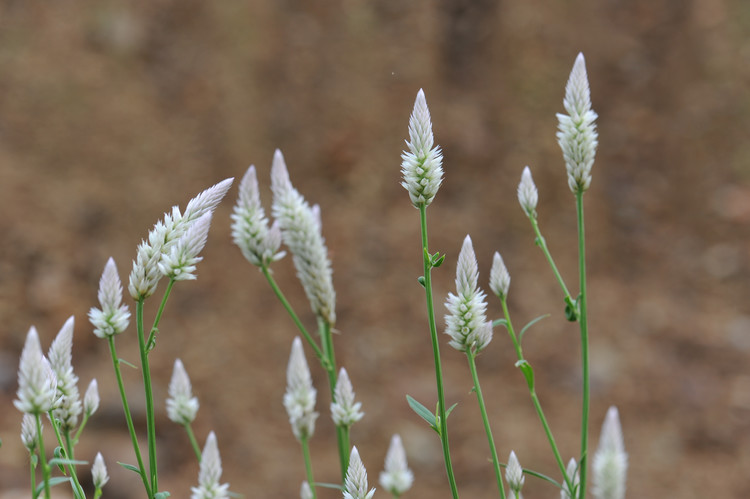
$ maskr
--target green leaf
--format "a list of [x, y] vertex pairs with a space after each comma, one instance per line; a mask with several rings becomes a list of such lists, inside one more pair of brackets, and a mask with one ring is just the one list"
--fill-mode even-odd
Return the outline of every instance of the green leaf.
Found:
[[154, 499], [165, 499], [170, 496], [170, 493], [167, 491], [163, 491], [159, 492], [154, 495]]
[[48, 464], [51, 466], [56, 463], [59, 469], [63, 474], [67, 474], [64, 467], [60, 462], [64, 459], [63, 456], [63, 449], [59, 446], [54, 449], [53, 455], [54, 453], [55, 458], [51, 459]]
[[532, 366], [525, 360], [520, 360], [515, 363], [515, 366], [519, 368], [522, 372], [527, 382], [528, 387], [530, 391], [534, 392], [534, 374]]
[[133, 465], [125, 463], [119, 462], [120, 461], [116, 462], [124, 468], [134, 472], [139, 475], [142, 475], [141, 470], [137, 467]]
[[425, 277], [423, 276], [419, 276], [417, 280], [422, 287], [426, 287], [425, 281]]
[[459, 403], [455, 403], [447, 409], [446, 414], [446, 420], [451, 413], [458, 404]]
[[433, 257], [431, 263], [431, 264], [433, 268], [437, 268], [441, 266], [445, 259], [445, 255], [439, 255], [439, 253], [436, 253]]
[[[544, 480], [552, 484], [558, 488], [562, 488], [562, 484], [561, 484], [552, 478], [539, 472], [526, 468], [522, 468], [522, 472], [527, 475]], [[507, 464], [503, 463], [498, 463], [503, 469], [507, 469]]]
[[[68, 477], [54, 477], [49, 479], [49, 485], [50, 487], [66, 482], [71, 482], [72, 484], [72, 479]], [[37, 498], [44, 488], [44, 481], [43, 481], [36, 485], [35, 494]]]
[[48, 464], [51, 466], [54, 465], [62, 466], [67, 465], [85, 465], [89, 463], [87, 461], [79, 460], [74, 460], [66, 458], [60, 457], [55, 457], [50, 460]]
[[120, 363], [137, 370], [138, 368], [137, 366], [121, 358], [119, 358], [118, 361]]
[[550, 314], [546, 314], [537, 317], [525, 325], [521, 330], [519, 334], [519, 343], [523, 337], [523, 336], [528, 329], [533, 325], [541, 320], [550, 316]]
[[437, 423], [435, 415], [424, 406], [412, 397], [406, 394], [407, 401], [412, 410], [429, 424], [431, 428], [435, 429], [437, 432]]
[[332, 489], [343, 490], [343, 486], [341, 484], [327, 483], [320, 482], [316, 482], [314, 483], [315, 487], [330, 488]]
[[492, 321], [492, 324], [493, 328], [497, 327], [501, 325], [507, 328], [507, 320], [503, 318], [499, 318], [501, 319], [496, 319]]

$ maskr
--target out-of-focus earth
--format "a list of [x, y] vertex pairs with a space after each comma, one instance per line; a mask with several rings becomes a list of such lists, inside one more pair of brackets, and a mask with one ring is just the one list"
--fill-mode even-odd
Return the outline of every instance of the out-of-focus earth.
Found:
[[[247, 498], [298, 497], [305, 466], [282, 404], [287, 358], [296, 329], [262, 277], [231, 242], [229, 217], [240, 177], [255, 163], [266, 208], [270, 206], [269, 169], [275, 147], [283, 150], [293, 183], [310, 202], [319, 204], [337, 292], [336, 359], [347, 368], [366, 415], [351, 431], [375, 487], [391, 434], [401, 434], [416, 481], [408, 498], [450, 497], [437, 436], [406, 406], [406, 393], [432, 407], [437, 397], [423, 291], [418, 214], [400, 184], [400, 157], [416, 92], [425, 88], [437, 142], [444, 152], [445, 181], [428, 212], [431, 251], [446, 252], [445, 264], [433, 273], [448, 404], [459, 403], [448, 422], [460, 497], [489, 499], [497, 492], [465, 356], [449, 347], [443, 331], [444, 298], [454, 287], [456, 257], [466, 233], [472, 235], [485, 291], [493, 252], [500, 250], [513, 277], [508, 304], [517, 327], [539, 315], [550, 314], [524, 336], [524, 353], [536, 370], [537, 389], [565, 460], [579, 453], [581, 367], [577, 324], [565, 322], [561, 294], [515, 197], [522, 168], [530, 164], [538, 187], [540, 226], [573, 295], [578, 291], [575, 207], [555, 133], [567, 77], [579, 50], [585, 54], [600, 137], [591, 189], [585, 194], [589, 288], [592, 405], [590, 439], [593, 453], [607, 407], [619, 407], [629, 459], [628, 498], [750, 498], [750, 4], [743, 0], [512, 2], [449, 0], [434, 2], [394, 0], [204, 2], [195, 0], [49, 2], [5, 0], [0, 3], [0, 433], [0, 498], [29, 497], [28, 456], [19, 439], [21, 415], [14, 407], [19, 354], [30, 325], [37, 326], [45, 351], [68, 316], [75, 315], [74, 364], [82, 390], [96, 376], [103, 402], [81, 438], [76, 457], [91, 460], [101, 450], [112, 475], [105, 498], [143, 498], [139, 480], [115, 462], [134, 462], [105, 341], [95, 338], [87, 318], [106, 259], [112, 255], [125, 282], [138, 244], [164, 212], [225, 177], [238, 179], [215, 216], [197, 280], [176, 285], [167, 307], [151, 362], [157, 406], [160, 488], [187, 498], [199, 472], [183, 430], [167, 419], [164, 401], [175, 358], [183, 359], [201, 406], [194, 428], [201, 444], [212, 429], [217, 433], [226, 483]], [[477, 362], [501, 459], [514, 449], [523, 466], [560, 478], [506, 334], [501, 328]], [[308, 349], [321, 415], [312, 444], [316, 481], [336, 482], [337, 460], [325, 376]], [[273, 265], [274, 276], [309, 329], [315, 324], [289, 257]], [[124, 369], [139, 434], [146, 435], [140, 373]], [[526, 478], [525, 498], [555, 498], [560, 493], [542, 481]], [[119, 356], [137, 362], [135, 329], [116, 337]], [[147, 304], [147, 320], [154, 316], [164, 286]], [[500, 317], [500, 301], [490, 299], [489, 315]], [[319, 498], [341, 497], [334, 489], [320, 489]]]

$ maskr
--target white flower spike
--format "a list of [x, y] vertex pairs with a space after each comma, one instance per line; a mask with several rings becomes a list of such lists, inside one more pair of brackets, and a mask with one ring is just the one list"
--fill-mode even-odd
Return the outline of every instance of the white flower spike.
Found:
[[31, 454], [33, 454], [39, 442], [37, 441], [38, 435], [35, 416], [27, 413], [23, 417], [22, 422], [21, 439], [24, 445]]
[[203, 259], [199, 255], [206, 243], [212, 216], [212, 212], [206, 212], [192, 224], [177, 242], [171, 248], [170, 252], [163, 254], [158, 266], [163, 275], [175, 280], [192, 280], [196, 279], [195, 272], [197, 263]]
[[255, 167], [251, 165], [242, 180], [239, 187], [239, 196], [232, 215], [232, 235], [234, 243], [240, 248], [244, 257], [252, 264], [258, 266], [267, 266], [272, 262], [278, 260], [286, 254], [278, 251], [281, 243], [280, 233], [277, 228], [275, 233], [269, 227], [269, 223], [261, 203]]
[[72, 365], [72, 346], [74, 326], [74, 318], [72, 315], [64, 324], [53, 342], [48, 353], [48, 359], [57, 379], [57, 396], [59, 400], [57, 407], [53, 411], [53, 417], [60, 421], [61, 429], [71, 431], [77, 426], [79, 417], [83, 410], [77, 385], [78, 378], [74, 373]]
[[114, 260], [110, 257], [106, 264], [99, 283], [98, 299], [102, 309], [91, 307], [88, 316], [91, 323], [94, 327], [94, 334], [103, 339], [121, 333], [128, 327], [130, 314], [127, 306], [122, 304], [122, 286]]
[[362, 462], [356, 447], [353, 447], [350, 455], [349, 464], [346, 475], [343, 495], [344, 499], [371, 499], [375, 492], [375, 488], [368, 490], [368, 480], [366, 470]]
[[98, 385], [96, 379], [92, 379], [84, 395], [83, 403], [83, 407], [84, 413], [89, 417], [97, 411], [99, 407], [100, 403], [100, 397], [98, 391]]
[[167, 410], [167, 414], [170, 420], [178, 424], [185, 425], [193, 423], [200, 405], [197, 397], [193, 397], [191, 383], [187, 373], [180, 359], [176, 359], [168, 391], [169, 395], [166, 401]]
[[521, 180], [517, 189], [517, 193], [519, 202], [524, 211], [529, 217], [536, 218], [536, 209], [538, 201], [538, 192], [533, 180], [530, 169], [527, 165], [523, 170]]
[[608, 411], [603, 424], [598, 448], [593, 459], [593, 487], [592, 492], [597, 499], [621, 499], [625, 497], [628, 457], [624, 448], [623, 437], [617, 407], [611, 406]]
[[314, 496], [311, 488], [308, 482], [304, 481], [301, 486], [300, 493], [300, 499], [313, 499]]
[[37, 330], [32, 326], [29, 330], [21, 356], [19, 366], [17, 400], [13, 401], [17, 409], [24, 413], [35, 415], [46, 413], [57, 406], [57, 380], [47, 360], [42, 353]]
[[229, 484], [220, 484], [222, 469], [221, 460], [215, 435], [212, 431], [208, 436], [201, 456], [199, 475], [199, 486], [191, 488], [191, 499], [229, 499], [230, 495], [228, 490]]
[[519, 494], [523, 486], [525, 479], [522, 468], [514, 451], [511, 451], [508, 460], [505, 476], [510, 488], [516, 495]]
[[314, 410], [317, 392], [313, 386], [309, 368], [304, 355], [301, 339], [295, 336], [292, 346], [287, 371], [287, 389], [283, 399], [283, 403], [287, 411], [291, 427], [296, 438], [300, 440], [308, 438], [313, 435], [318, 414]]
[[597, 115], [591, 108], [590, 91], [583, 53], [579, 53], [577, 57], [566, 86], [564, 104], [567, 114], [557, 114], [559, 122], [557, 136], [558, 142], [562, 150], [567, 170], [569, 187], [574, 193], [586, 191], [590, 186], [592, 168], [598, 143], [598, 137], [595, 122]]
[[578, 496], [578, 490], [580, 482], [580, 479], [578, 471], [578, 464], [574, 458], [571, 458], [566, 468], [566, 474], [573, 486], [574, 490], [571, 491], [568, 486], [566, 481], [561, 482], [563, 487], [560, 492], [561, 499], [576, 499]]
[[495, 295], [502, 299], [508, 298], [507, 297], [511, 280], [510, 275], [499, 252], [495, 252], [493, 256], [493, 262], [490, 273], [490, 288]]
[[380, 474], [379, 481], [381, 486], [390, 493], [395, 496], [400, 496], [412, 487], [414, 477], [412, 472], [408, 467], [405, 451], [400, 436], [396, 434], [392, 437], [391, 442], [386, 455], [384, 469]]
[[293, 255], [293, 260], [298, 275], [314, 313], [325, 321], [332, 327], [335, 323], [335, 293], [332, 281], [332, 271], [325, 242], [321, 232], [320, 218], [291, 183], [283, 155], [276, 149], [271, 170], [271, 186], [273, 193], [272, 213], [279, 225], [283, 240]]
[[350, 380], [347, 371], [342, 367], [339, 372], [334, 393], [334, 401], [331, 405], [331, 412], [334, 423], [338, 426], [344, 426], [348, 427], [362, 418], [364, 414], [361, 410], [361, 402], [355, 402], [355, 394]]
[[414, 108], [409, 121], [409, 134], [410, 140], [406, 143], [409, 150], [402, 153], [402, 171], [403, 179], [402, 186], [408, 191], [413, 205], [418, 208], [422, 205], [427, 206], [432, 202], [442, 182], [443, 175], [442, 158], [442, 153], [439, 147], [434, 145], [434, 141], [431, 118], [423, 90], [420, 88], [415, 101]]
[[96, 489], [101, 489], [109, 480], [109, 478], [104, 460], [100, 452], [98, 452], [94, 460], [91, 471], [92, 481]]
[[491, 339], [491, 324], [489, 334], [486, 329], [486, 309], [485, 294], [478, 287], [478, 267], [471, 239], [467, 234], [458, 259], [456, 277], [456, 294], [450, 293], [446, 301], [445, 305], [449, 313], [445, 316], [446, 324], [446, 332], [451, 338], [450, 345], [460, 351], [468, 351], [473, 348], [476, 353], [485, 348]]

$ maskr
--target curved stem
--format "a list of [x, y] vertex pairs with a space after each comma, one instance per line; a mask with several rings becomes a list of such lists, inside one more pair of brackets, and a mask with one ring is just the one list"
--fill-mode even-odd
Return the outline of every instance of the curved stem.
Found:
[[576, 194], [576, 203], [578, 227], [580, 299], [578, 315], [580, 329], [582, 361], [582, 390], [581, 443], [581, 453], [579, 462], [580, 484], [580, 499], [585, 497], [588, 448], [588, 427], [590, 398], [588, 336], [587, 311], [586, 267], [585, 258], [585, 235], [583, 201], [583, 192], [579, 190]]
[[[328, 377], [331, 400], [335, 400], [335, 389], [337, 381], [336, 363], [331, 326], [327, 321], [319, 318], [318, 322], [324, 356], [329, 367], [326, 371]], [[346, 474], [348, 467], [349, 456], [348, 441], [348, 434], [347, 430], [344, 426], [336, 425], [337, 443], [341, 472], [342, 485], [346, 478]]]
[[555, 263], [552, 257], [545, 240], [540, 231], [536, 217], [532, 215], [529, 219], [532, 225], [536, 238], [537, 245], [541, 248], [564, 294], [564, 301], [570, 308], [573, 311], [577, 314], [575, 304]]
[[[74, 458], [71, 449], [72, 449], [69, 431], [65, 431], [64, 439], [60, 431], [58, 422], [54, 419], [53, 412], [48, 412], [48, 416], [59, 446], [62, 450], [66, 459], [73, 460]], [[86, 498], [78, 479], [74, 464], [70, 463], [66, 465], [70, 473], [76, 497], [81, 497]]]
[[190, 423], [184, 424], [190, 443], [199, 463], [201, 462], [202, 457], [202, 453], [199, 445], [196, 439]]
[[431, 276], [432, 264], [429, 259], [426, 214], [426, 204], [419, 204], [424, 275], [424, 284], [431, 340], [432, 344], [435, 368], [438, 402], [438, 413], [440, 434], [446, 470], [453, 497], [458, 499], [458, 493], [451, 460], [448, 437], [442, 370], [436, 326], [432, 291]]
[[474, 352], [467, 351], [466, 353], [474, 385], [474, 390], [476, 394], [485, 430], [489, 445], [496, 477], [497, 484], [501, 499], [505, 499], [505, 492], [495, 444], [491, 429], [487, 415], [485, 403], [481, 389], [477, 372]]
[[[49, 483], [50, 477], [50, 470], [46, 460], [42, 429], [41, 418], [40, 414], [35, 414], [37, 432], [37, 436], [39, 444], [39, 453], [43, 476], [45, 498], [50, 499], [50, 487]], [[35, 487], [31, 490], [34, 491]]]
[[151, 487], [152, 491], [158, 491], [158, 482], [156, 454], [155, 420], [154, 405], [150, 370], [144, 332], [143, 317], [143, 309], [144, 299], [142, 298], [136, 302], [136, 322], [144, 388], [146, 407], [148, 447], [149, 449], [149, 467]]
[[313, 495], [313, 499], [316, 499], [316, 490], [313, 476], [312, 465], [310, 456], [309, 445], [309, 438], [304, 436], [301, 440], [303, 455], [305, 463], [306, 475], [307, 481], [309, 485]]
[[146, 347], [148, 353], [153, 349], [155, 340], [155, 336], [158, 330], [158, 325], [161, 319], [163, 312], [172, 289], [176, 281], [170, 278], [159, 308], [156, 315], [154, 322], [150, 331], [148, 339], [146, 342]]
[[116, 352], [114, 341], [114, 337], [110, 336], [108, 339], [110, 352], [119, 389], [122, 403], [131, 440], [136, 457], [141, 476], [148, 498], [152, 498], [153, 496], [149, 482], [146, 473], [132, 419], [122, 378], [119, 359]]

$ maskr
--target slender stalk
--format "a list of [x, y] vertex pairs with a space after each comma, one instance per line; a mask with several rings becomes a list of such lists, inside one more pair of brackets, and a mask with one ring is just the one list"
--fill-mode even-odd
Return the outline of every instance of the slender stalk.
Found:
[[466, 351], [466, 353], [474, 385], [474, 390], [476, 394], [483, 422], [489, 445], [496, 477], [497, 484], [501, 499], [505, 499], [505, 492], [495, 444], [491, 429], [487, 415], [486, 408], [478, 377], [475, 359], [476, 353], [472, 351]]
[[537, 244], [542, 250], [559, 284], [564, 294], [564, 300], [571, 310], [577, 313], [575, 304], [555, 263], [549, 250], [545, 240], [540, 231], [537, 220], [535, 216], [528, 216], [536, 237]]
[[147, 477], [133, 423], [132, 417], [123, 383], [119, 359], [116, 352], [114, 341], [114, 337], [110, 336], [108, 339], [111, 357], [112, 359], [122, 403], [131, 440], [133, 446], [141, 476], [148, 498], [153, 498], [152, 490]]
[[202, 458], [202, 453], [199, 445], [196, 439], [190, 423], [184, 424], [190, 443], [199, 463]]
[[583, 200], [583, 191], [578, 190], [576, 194], [576, 203], [578, 228], [580, 298], [578, 315], [580, 328], [582, 361], [582, 390], [581, 443], [581, 453], [579, 462], [580, 484], [580, 499], [584, 499], [585, 495], [588, 453], [588, 435], [590, 398], [588, 337], [587, 308], [586, 268], [585, 257], [585, 234]]
[[[567, 475], [565, 465], [562, 458], [548, 422], [544, 413], [540, 402], [536, 393], [535, 388], [529, 387], [529, 391], [531, 399], [544, 430], [558, 466], [570, 490], [574, 490], [572, 481]], [[507, 330], [515, 346], [518, 359], [520, 361], [524, 359], [521, 347], [514, 330], [505, 298], [501, 298]]]
[[312, 349], [325, 370], [328, 371], [331, 369], [327, 366], [328, 361], [324, 354], [313, 338], [304, 326], [278, 286], [270, 271], [267, 266], [260, 266], [261, 270], [266, 279], [279, 300], [282, 304], [305, 339]]
[[307, 481], [309, 485], [313, 495], [313, 499], [316, 499], [316, 490], [313, 477], [312, 464], [310, 456], [309, 445], [309, 439], [306, 435], [301, 441], [302, 449], [305, 463], [306, 475]]
[[[39, 443], [39, 454], [42, 467], [43, 478], [45, 498], [50, 499], [50, 488], [49, 484], [50, 476], [50, 470], [46, 460], [44, 443], [42, 431], [41, 416], [40, 414], [35, 414], [37, 432], [37, 436]], [[35, 491], [35, 486], [31, 488]]]
[[146, 405], [147, 429], [147, 433], [149, 456], [149, 466], [151, 489], [158, 492], [158, 482], [156, 454], [155, 419], [151, 377], [144, 332], [143, 317], [143, 312], [144, 298], [140, 298], [136, 303], [136, 322], [138, 339]]
[[[337, 380], [336, 363], [332, 336], [331, 325], [323, 319], [319, 318], [319, 330], [323, 347], [323, 351], [327, 364], [330, 368], [326, 370], [328, 377], [331, 400], [335, 400], [335, 389]], [[348, 438], [348, 431], [344, 426], [336, 425], [337, 440], [337, 444], [341, 469], [342, 483], [345, 482], [349, 459]]]
[[436, 326], [432, 291], [431, 276], [432, 264], [429, 260], [428, 254], [428, 241], [426, 217], [426, 204], [419, 204], [422, 245], [424, 276], [424, 283], [429, 325], [434, 357], [438, 403], [439, 428], [446, 470], [453, 497], [458, 499], [458, 493], [450, 455], [447, 427], [447, 423], [442, 370]]
[[170, 278], [159, 308], [156, 315], [154, 322], [150, 331], [148, 339], [146, 343], [148, 353], [154, 346], [156, 332], [158, 331], [158, 325], [161, 319], [163, 312], [172, 289], [175, 283], [175, 280]]
[[81, 434], [87, 423], [89, 418], [89, 415], [84, 413], [82, 421], [77, 430], [73, 439], [73, 443], [72, 444], [73, 446], [77, 445]]
[[[59, 446], [62, 450], [65, 458], [70, 460], [74, 459], [71, 450], [69, 431], [65, 432], [64, 438], [60, 431], [59, 426], [53, 415], [52, 410], [47, 412]], [[77, 475], [74, 464], [71, 463], [64, 466], [67, 467], [71, 476], [77, 497], [86, 497], [77, 477]]]
[[35, 469], [36, 469], [34, 461], [35, 454], [32, 452], [30, 455], [30, 459], [29, 463], [30, 469], [30, 482], [32, 494], [32, 497], [34, 497], [34, 493], [36, 486], [36, 476]]

